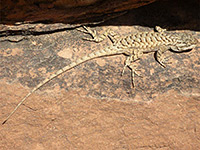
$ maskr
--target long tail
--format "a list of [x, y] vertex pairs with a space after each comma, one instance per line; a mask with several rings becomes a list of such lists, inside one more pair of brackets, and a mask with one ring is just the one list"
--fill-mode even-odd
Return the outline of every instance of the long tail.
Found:
[[107, 47], [107, 48], [94, 52], [91, 53], [83, 57], [78, 59], [70, 64], [59, 70], [55, 73], [51, 75], [51, 76], [47, 78], [42, 82], [39, 84], [28, 93], [18, 104], [15, 108], [9, 115], [2, 123], [3, 124], [5, 124], [9, 118], [13, 115], [22, 103], [34, 92], [41, 87], [54, 78], [58, 76], [66, 71], [71, 69], [76, 66], [82, 63], [92, 59], [104, 56], [107, 56], [119, 54], [124, 53], [118, 50], [120, 49], [117, 50], [117, 48], [111, 47]]

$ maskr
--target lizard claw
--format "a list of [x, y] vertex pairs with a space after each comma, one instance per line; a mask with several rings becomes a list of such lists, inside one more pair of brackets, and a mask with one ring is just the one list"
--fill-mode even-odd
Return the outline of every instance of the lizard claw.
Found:
[[125, 71], [126, 67], [128, 67], [128, 65], [124, 65], [121, 75], [122, 77]]
[[125, 64], [122, 72], [121, 75], [123, 75], [126, 68], [127, 67], [129, 67], [131, 70], [131, 74], [132, 84], [134, 88], [135, 86], [135, 78], [134, 80], [135, 75], [140, 76], [138, 77], [142, 77], [141, 73], [139, 73], [137, 72], [142, 70], [137, 69], [137, 65], [131, 64]]
[[161, 65], [162, 67], [166, 68], [167, 63], [168, 64], [172, 64], [172, 62], [168, 60], [172, 59], [171, 58], [169, 55], [168, 57], [164, 57], [164, 58], [158, 60], [158, 61]]
[[134, 69], [131, 68], [132, 75], [133, 74], [134, 74], [140, 77], [142, 77], [141, 73], [138, 73], [138, 71], [141, 72], [141, 70], [136, 68]]
[[89, 34], [88, 32], [89, 31], [85, 29], [84, 26], [83, 27], [85, 30], [78, 28], [76, 28], [76, 30], [84, 33]]
[[135, 78], [134, 80], [135, 75], [140, 76], [138, 77], [142, 77], [142, 75], [136, 71], [142, 71], [136, 68], [138, 67], [135, 65], [130, 65], [129, 68], [131, 69], [132, 83], [133, 87], [135, 87]]

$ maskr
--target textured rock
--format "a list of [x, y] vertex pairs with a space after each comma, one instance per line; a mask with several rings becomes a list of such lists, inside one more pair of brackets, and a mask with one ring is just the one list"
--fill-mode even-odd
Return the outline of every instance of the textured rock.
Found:
[[[200, 74], [200, 50], [199, 45], [193, 50], [185, 53], [171, 53], [173, 63], [169, 65], [164, 70], [155, 60], [153, 54], [148, 54], [141, 60], [138, 63], [143, 73], [143, 78], [136, 77], [136, 87], [135, 91], [131, 86], [130, 75], [128, 68], [123, 77], [120, 76], [123, 66], [124, 56], [115, 56], [93, 60], [79, 66], [65, 73], [44, 86], [30, 97], [26, 101], [5, 125], [0, 125], [0, 149], [4, 150], [21, 149], [81, 149], [85, 150], [94, 149], [142, 149], [146, 150], [157, 149], [169, 150], [174, 149], [183, 149], [192, 150], [200, 149], [200, 81], [199, 72]], [[82, 37], [87, 36], [75, 30], [68, 30], [49, 33], [48, 32], [35, 35], [28, 35], [8, 36], [9, 41], [0, 41], [0, 122], [2, 122], [23, 96], [27, 94], [33, 87], [45, 78], [60, 68], [68, 64], [76, 58], [106, 46], [111, 43], [105, 41], [99, 44], [81, 40]], [[183, 31], [193, 33], [198, 39], [200, 38], [199, 27], [198, 8], [190, 2], [170, 1], [162, 1], [131, 11], [125, 15], [107, 22], [99, 27], [94, 27], [100, 32], [109, 28], [114, 30], [121, 35], [151, 30], [156, 25], [169, 29], [190, 30], [195, 31]], [[38, 29], [45, 24], [38, 24], [34, 27]]]

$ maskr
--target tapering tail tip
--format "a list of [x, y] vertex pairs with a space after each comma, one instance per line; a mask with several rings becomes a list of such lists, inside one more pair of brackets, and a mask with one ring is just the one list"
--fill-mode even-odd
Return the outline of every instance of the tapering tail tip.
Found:
[[2, 124], [3, 126], [7, 121], [7, 119], [3, 121]]
[[119, 51], [118, 48], [108, 47], [107, 48], [91, 53], [83, 57], [78, 59], [70, 64], [59, 70], [54, 74], [50, 76], [51, 77], [45, 79], [43, 82], [38, 85], [22, 99], [15, 108], [2, 123], [3, 126], [8, 120], [16, 111], [23, 102], [35, 91], [54, 78], [68, 70], [80, 64], [89, 60], [103, 56], [106, 56], [119, 54], [123, 53], [123, 51]]

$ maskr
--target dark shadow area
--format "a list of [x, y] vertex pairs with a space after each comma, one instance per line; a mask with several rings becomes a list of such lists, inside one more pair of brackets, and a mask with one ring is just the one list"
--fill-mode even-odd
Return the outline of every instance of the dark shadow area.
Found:
[[179, 0], [173, 1], [175, 0], [169, 0], [167, 1], [158, 1], [154, 3], [135, 9], [131, 10], [125, 15], [115, 19], [115, 21], [110, 21], [105, 24], [109, 25], [110, 24], [120, 26], [118, 25], [123, 25], [134, 26], [134, 25], [150, 27], [154, 28], [155, 26], [159, 26], [172, 30], [191, 30], [200, 31], [200, 2], [195, 1]]
[[[72, 11], [77, 12], [82, 12], [86, 11], [85, 15], [81, 15], [75, 19], [74, 18], [63, 20], [58, 20], [52, 17], [52, 20], [48, 18], [39, 19], [38, 21], [33, 21], [29, 20], [30, 23], [23, 25], [23, 20], [22, 20], [22, 25], [15, 25], [12, 27], [7, 28], [5, 25], [7, 22], [12, 22], [15, 24], [12, 20], [6, 20], [5, 16], [5, 12], [1, 11], [1, 18], [0, 23], [2, 23], [2, 27], [0, 29], [0, 37], [10, 36], [17, 35], [34, 35], [49, 34], [57, 32], [61, 32], [81, 25], [82, 24], [89, 24], [93, 26], [102, 26], [106, 25], [123, 26], [133, 26], [135, 25], [140, 26], [153, 27], [157, 26], [157, 25], [170, 30], [191, 30], [200, 31], [200, 2], [197, 0], [193, 0], [189, 1], [185, 0], [167, 0], [163, 1], [157, 1], [148, 5], [144, 6], [134, 9], [126, 11], [115, 13], [106, 14], [100, 13], [92, 13], [88, 14], [86, 10], [91, 9], [95, 9], [95, 7], [101, 6], [99, 2], [95, 5], [84, 7], [79, 7], [72, 9], [65, 10], [68, 12]], [[23, 17], [26, 19], [26, 16]]]

